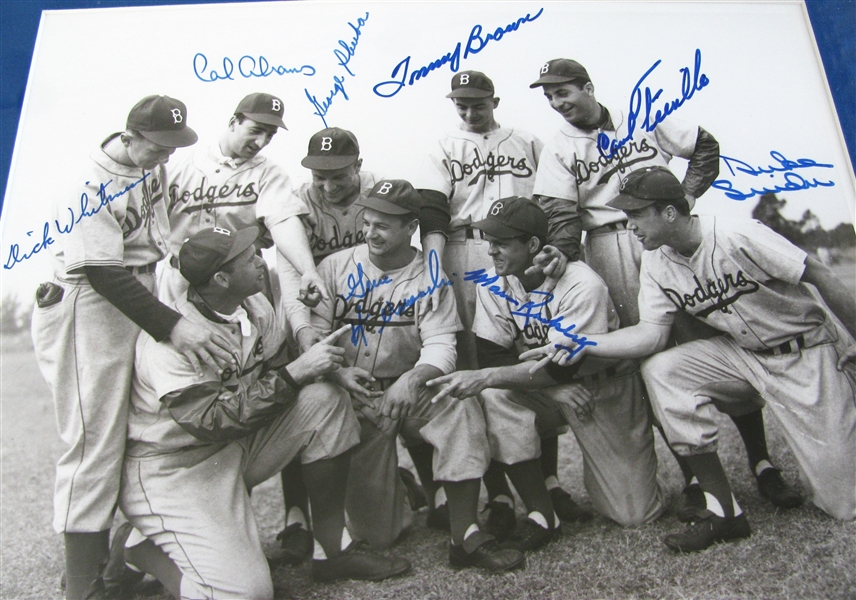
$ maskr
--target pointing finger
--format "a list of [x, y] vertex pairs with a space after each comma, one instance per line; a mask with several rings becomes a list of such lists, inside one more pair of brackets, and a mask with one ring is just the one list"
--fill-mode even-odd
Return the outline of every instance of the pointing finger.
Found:
[[336, 340], [345, 332], [347, 331], [352, 327], [349, 325], [345, 325], [340, 328], [329, 335], [322, 340], [321, 343], [332, 345], [336, 342]]
[[529, 369], [529, 374], [535, 374], [539, 370], [545, 367], [552, 359], [552, 355], [550, 354], [545, 355], [545, 356]]

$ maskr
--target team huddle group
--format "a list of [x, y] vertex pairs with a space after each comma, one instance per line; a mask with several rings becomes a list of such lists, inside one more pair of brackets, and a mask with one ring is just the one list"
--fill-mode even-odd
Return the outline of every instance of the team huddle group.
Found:
[[[562, 522], [584, 522], [599, 514], [625, 526], [649, 523], [664, 512], [668, 495], [658, 477], [653, 428], [660, 430], [686, 479], [676, 514], [688, 527], [663, 539], [670, 549], [686, 553], [751, 535], [750, 525], [733, 495], [717, 453], [717, 411], [727, 412], [739, 430], [760, 494], [784, 509], [804, 502], [767, 455], [762, 406], [774, 411], [794, 455], [811, 502], [837, 519], [856, 519], [856, 303], [825, 266], [758, 222], [692, 215], [695, 203], [719, 174], [719, 144], [709, 132], [670, 117], [651, 131], [627, 131], [626, 116], [597, 102], [587, 69], [571, 59], [552, 59], [532, 84], [565, 121], [547, 145], [528, 132], [500, 126], [494, 115], [500, 100], [489, 77], [474, 70], [454, 74], [448, 95], [461, 120], [405, 179], [385, 178], [364, 170], [355, 134], [335, 126], [312, 135], [303, 164], [312, 180], [295, 189], [285, 171], [259, 153], [285, 125], [281, 98], [257, 92], [242, 99], [219, 137], [169, 160], [174, 150], [197, 143], [184, 103], [166, 96], [147, 96], [131, 109], [124, 131], [109, 136], [93, 154], [81, 193], [94, 200], [112, 196], [55, 243], [56, 279], [39, 287], [32, 326], [37, 359], [54, 397], [60, 434], [67, 447], [57, 466], [54, 528], [64, 535], [66, 598], [120, 597], [149, 572], [176, 598], [273, 598], [270, 565], [309, 560], [314, 581], [379, 580], [406, 573], [412, 565], [389, 549], [423, 506], [429, 527], [449, 531], [449, 564], [500, 572], [525, 567], [525, 555], [558, 539]], [[276, 557], [264, 555], [250, 499], [251, 489], [279, 473], [282, 481], [285, 525]], [[571, 429], [579, 445], [591, 509], [575, 503], [558, 479], [558, 436]], [[673, 155], [689, 160], [683, 182], [667, 168]], [[419, 478], [399, 466], [398, 443], [407, 449]], [[269, 268], [260, 250], [276, 247], [276, 269]], [[628, 140], [608, 153], [597, 140]], [[489, 499], [478, 520], [482, 481]], [[410, 245], [418, 232], [422, 250]]]

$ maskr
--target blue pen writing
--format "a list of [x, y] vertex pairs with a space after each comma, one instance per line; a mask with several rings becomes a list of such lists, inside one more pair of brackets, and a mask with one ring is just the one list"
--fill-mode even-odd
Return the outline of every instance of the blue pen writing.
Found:
[[721, 155], [720, 157], [725, 163], [732, 175], [736, 175], [735, 170], [749, 175], [756, 176], [778, 172], [785, 172], [800, 168], [810, 168], [814, 167], [827, 168], [834, 168], [833, 164], [819, 163], [809, 158], [801, 158], [794, 161], [788, 159], [781, 153], [775, 150], [770, 152], [771, 156], [780, 166], [769, 165], [766, 167], [753, 167], [747, 163], [741, 160]]
[[357, 275], [349, 274], [347, 278], [348, 290], [348, 294], [342, 298], [347, 301], [353, 298], [363, 298], [374, 289], [382, 285], [392, 283], [392, 281], [387, 275], [383, 275], [380, 279], [366, 279], [362, 264], [357, 264]]
[[334, 49], [333, 53], [339, 61], [339, 65], [343, 67], [350, 76], [355, 76], [348, 65], [351, 59], [354, 55], [361, 35], [361, 27], [366, 24], [370, 14], [366, 11], [365, 18], [357, 18], [357, 26], [350, 22], [348, 24], [355, 34], [349, 42], [340, 39], [338, 43], [341, 49]]
[[308, 89], [304, 89], [306, 96], [315, 109], [314, 114], [321, 118], [325, 128], [328, 127], [326, 116], [332, 103], [334, 98], [337, 94], [341, 94], [345, 100], [350, 100], [344, 86], [344, 78], [338, 76], [334, 76], [334, 86], [329, 95], [320, 102], [316, 97], [310, 93]]
[[574, 323], [563, 327], [564, 318], [564, 314], [554, 318], [547, 318], [542, 315], [542, 309], [547, 307], [548, 303], [552, 301], [554, 297], [552, 293], [533, 290], [531, 294], [545, 296], [541, 302], [528, 302], [518, 309], [510, 311], [512, 315], [525, 317], [524, 327], [528, 326], [531, 318], [536, 321], [558, 331], [575, 343], [580, 349], [584, 346], [593, 346], [597, 344], [584, 336], [573, 333], [576, 326]]
[[746, 193], [736, 188], [734, 183], [727, 179], [720, 179], [713, 182], [710, 186], [725, 192], [726, 197], [735, 200], [742, 201], [753, 197], [757, 195], [770, 194], [787, 191], [793, 192], [820, 187], [832, 187], [836, 184], [832, 180], [820, 181], [816, 178], [809, 178], [793, 172], [797, 169], [822, 168], [832, 169], [835, 165], [824, 163], [820, 163], [810, 158], [800, 158], [796, 160], [787, 159], [781, 152], [773, 150], [769, 153], [777, 164], [770, 164], [764, 167], [760, 166], [755, 167], [744, 161], [732, 157], [720, 156], [732, 176], [745, 175], [755, 177], [766, 175], [773, 179], [778, 174], [783, 173], [784, 183], [768, 187], [764, 186], [760, 188], [752, 187]]
[[789, 172], [784, 175], [786, 182], [784, 185], [778, 185], [771, 188], [764, 187], [760, 189], [752, 188], [747, 192], [742, 192], [734, 188], [732, 182], [728, 180], [717, 180], [712, 183], [711, 187], [724, 191], [726, 196], [731, 199], [742, 201], [753, 197], [757, 195], [770, 194], [787, 191], [799, 191], [819, 187], [832, 187], [836, 184], [832, 181], [818, 181], [815, 177], [810, 181], [795, 173]]
[[[272, 64], [266, 57], [260, 55], [258, 59], [249, 55], [244, 55], [238, 61], [238, 74], [245, 78], [266, 77], [276, 74], [277, 75], [302, 74], [306, 76], [314, 76], [316, 72], [315, 66], [305, 64], [298, 67], [290, 67]], [[234, 80], [233, 75], [235, 68], [234, 60], [225, 56], [222, 61], [222, 73], [212, 69], [208, 70], [208, 59], [203, 53], [195, 53], [193, 60], [193, 68], [195, 76], [200, 80], [207, 83], [223, 80]]]
[[635, 85], [631, 93], [627, 121], [627, 135], [619, 141], [602, 132], [598, 136], [598, 148], [601, 154], [608, 158], [614, 156], [617, 151], [632, 139], [644, 105], [644, 117], [641, 124], [643, 129], [649, 133], [654, 131], [658, 125], [679, 108], [697, 92], [710, 84], [710, 80], [701, 70], [701, 50], [696, 48], [694, 68], [691, 76], [689, 67], [684, 67], [680, 69], [682, 76], [681, 89], [682, 93], [681, 97], [669, 102], [652, 114], [654, 104], [660, 97], [664, 90], [658, 89], [654, 94], [647, 85], [642, 92], [642, 85], [646, 78], [661, 64], [662, 60], [657, 60], [642, 76]]
[[[106, 189], [112, 182], [101, 183], [97, 192], [98, 204], [90, 207], [90, 197], [84, 192], [80, 198], [80, 212], [76, 215], [71, 207], [67, 208], [70, 217], [67, 223], [60, 224], [58, 219], [54, 220], [54, 225], [58, 234], [67, 234], [71, 232], [75, 224], [79, 223], [82, 219], [96, 215], [101, 209], [117, 198], [122, 196], [145, 180], [152, 173], [146, 172], [142, 176], [114, 194], [107, 193]], [[11, 244], [7, 260], [4, 264], [4, 269], [11, 269], [17, 264], [31, 258], [55, 242], [50, 233], [50, 222], [44, 222], [42, 239], [38, 242], [27, 252], [22, 253], [19, 244]], [[30, 231], [26, 233], [28, 237], [34, 232]], [[91, 184], [87, 180], [86, 185]]]
[[[393, 69], [390, 76], [390, 80], [378, 83], [373, 88], [374, 93], [380, 97], [387, 98], [393, 97], [406, 85], [412, 86], [417, 81], [426, 77], [432, 72], [448, 64], [451, 72], [455, 73], [460, 69], [462, 43], [458, 42], [454, 49], [427, 64], [416, 69], [410, 74], [410, 63], [412, 56], [408, 56], [401, 60]], [[533, 17], [530, 12], [504, 27], [499, 27], [492, 33], [482, 36], [483, 26], [477, 23], [471, 30], [464, 49], [463, 58], [467, 58], [472, 54], [476, 54], [482, 51], [490, 41], [501, 41], [505, 35], [516, 31], [524, 23], [535, 21], [544, 12], [542, 7]]]

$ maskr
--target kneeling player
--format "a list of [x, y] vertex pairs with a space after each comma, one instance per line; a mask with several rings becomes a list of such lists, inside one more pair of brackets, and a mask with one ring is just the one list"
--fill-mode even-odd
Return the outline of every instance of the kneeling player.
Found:
[[596, 510], [622, 524], [635, 525], [653, 520], [663, 511], [663, 493], [657, 481], [657, 464], [651, 425], [635, 361], [592, 360], [577, 369], [552, 368], [529, 375], [536, 363], [519, 361], [518, 353], [549, 343], [570, 347], [590, 333], [604, 333], [617, 327], [617, 319], [604, 282], [584, 262], [571, 262], [551, 290], [543, 274], [526, 275], [547, 236], [547, 215], [532, 201], [514, 196], [494, 202], [485, 219], [473, 224], [484, 232], [495, 267], [467, 285], [476, 285], [478, 298], [473, 328], [478, 343], [480, 371], [461, 371], [432, 380], [429, 385], [449, 384], [437, 396], [464, 398], [477, 395], [482, 399], [493, 458], [507, 466], [507, 472], [530, 513], [513, 536], [524, 550], [535, 549], [555, 538], [559, 525], [539, 465], [539, 431], [570, 424], [583, 454], [585, 484]]
[[271, 305], [261, 292], [265, 282], [264, 262], [253, 251], [258, 228], [252, 227], [234, 233], [222, 228], [203, 229], [184, 244], [179, 256], [181, 273], [192, 287], [176, 307], [182, 315], [215, 330], [241, 350], [235, 353], [238, 367], [219, 376], [210, 368], [199, 375], [181, 353], [143, 333], [137, 343], [127, 446], [120, 499], [121, 508], [133, 525], [148, 539], [125, 549], [127, 562], [158, 577], [176, 598], [273, 598], [269, 568], [261, 547], [248, 490], [275, 474], [296, 455], [300, 455], [311, 503], [316, 549], [312, 569], [314, 579], [324, 581], [346, 578], [378, 580], [405, 572], [411, 567], [407, 561], [359, 551], [345, 528], [344, 500], [351, 448], [359, 442], [359, 429], [345, 394], [331, 393], [332, 386], [312, 383], [317, 377], [338, 369], [343, 353], [332, 344], [339, 330], [291, 363], [282, 358], [285, 334], [278, 325]]
[[[474, 566], [494, 570], [507, 570], [523, 565], [523, 555], [516, 549], [501, 549], [493, 537], [478, 530], [477, 510], [480, 482], [490, 460], [483, 413], [476, 400], [431, 403], [432, 392], [424, 387], [426, 381], [454, 370], [456, 358], [455, 333], [461, 329], [453, 294], [440, 294], [441, 288], [451, 284], [440, 273], [436, 259], [429, 259], [429, 287], [425, 287], [425, 269], [421, 252], [409, 246], [417, 227], [422, 198], [406, 180], [380, 181], [358, 205], [364, 208], [363, 228], [366, 244], [334, 254], [321, 262], [318, 269], [331, 296], [313, 309], [313, 323], [323, 335], [345, 322], [353, 327], [351, 338], [340, 339], [347, 366], [328, 376], [350, 393], [360, 414], [361, 440], [353, 455], [346, 508], [354, 534], [381, 548], [393, 543], [405, 524], [400, 512], [405, 500], [398, 485], [396, 434], [400, 432], [407, 443], [428, 443], [433, 449], [433, 473], [425, 475], [428, 481], [438, 480], [447, 492], [451, 530], [450, 564], [457, 567]], [[428, 300], [439, 303], [434, 311], [429, 307]]]

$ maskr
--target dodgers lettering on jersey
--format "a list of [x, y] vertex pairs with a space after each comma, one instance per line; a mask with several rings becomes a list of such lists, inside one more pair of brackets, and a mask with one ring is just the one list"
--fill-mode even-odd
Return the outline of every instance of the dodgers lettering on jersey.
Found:
[[[584, 230], [591, 230], [606, 224], [627, 219], [622, 211], [605, 205], [619, 194], [620, 182], [632, 171], [650, 166], [667, 166], [674, 155], [688, 159], [693, 155], [699, 127], [670, 118], [650, 133], [637, 129], [632, 138], [612, 155], [600, 151], [597, 142], [598, 135], [605, 130], [584, 131], [566, 122], [554, 138], [546, 144], [539, 164], [533, 194], [565, 199], [577, 204]], [[616, 129], [608, 133], [619, 139], [625, 138], [627, 126], [623, 113], [609, 111]]]
[[[172, 168], [169, 188], [170, 250], [177, 255], [184, 240], [203, 228], [218, 226], [236, 230], [255, 225], [261, 226], [263, 232], [290, 217], [298, 214], [296, 204], [290, 201], [293, 192], [290, 179], [282, 169], [260, 155], [239, 164], [222, 156], [215, 144], [206, 148], [200, 148], [183, 156]], [[272, 239], [266, 238], [267, 244], [272, 244]]]
[[643, 253], [640, 277], [640, 320], [658, 324], [672, 324], [676, 310], [683, 310], [719, 330], [728, 334], [743, 348], [758, 350], [774, 347], [822, 324], [826, 319], [824, 308], [800, 280], [804, 271], [806, 256], [804, 252], [765, 226], [755, 221], [732, 221], [701, 215], [698, 219], [702, 237], [701, 245], [689, 258], [666, 246]]
[[485, 212], [493, 201], [504, 197], [515, 196], [531, 197], [543, 144], [534, 135], [518, 130], [500, 128], [487, 133], [477, 133], [458, 131], [446, 135], [440, 140], [438, 150], [432, 154], [430, 167], [414, 179], [414, 187], [439, 191], [450, 198], [451, 218], [471, 222], [484, 218]]

